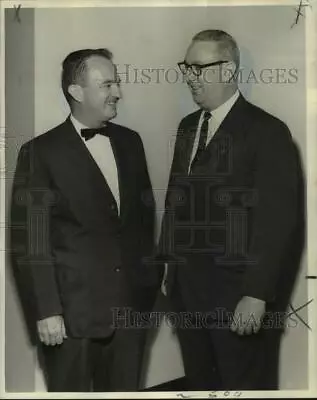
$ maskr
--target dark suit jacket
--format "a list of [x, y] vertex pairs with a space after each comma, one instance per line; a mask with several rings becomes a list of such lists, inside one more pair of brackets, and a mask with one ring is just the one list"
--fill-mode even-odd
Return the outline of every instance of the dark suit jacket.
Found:
[[299, 189], [300, 172], [298, 156], [288, 128], [282, 121], [246, 101], [241, 94], [238, 99], [207, 146], [202, 157], [189, 177], [187, 173], [200, 114], [200, 110], [185, 117], [181, 122], [178, 130], [166, 199], [166, 212], [163, 220], [159, 251], [169, 263], [168, 290], [172, 294], [175, 278], [188, 303], [195, 309], [211, 309], [218, 307], [233, 311], [240, 298], [245, 295], [273, 302], [279, 297], [280, 282], [290, 273], [291, 267], [289, 263], [295, 262], [294, 247], [300, 245], [298, 236], [303, 216], [300, 212]]
[[68, 118], [64, 123], [23, 145], [19, 154], [13, 189], [11, 217], [11, 246], [17, 279], [27, 291], [25, 298], [29, 305], [28, 309], [32, 314], [33, 321], [57, 314], [63, 314], [68, 334], [77, 337], [97, 337], [106, 336], [113, 321], [112, 307], [128, 306], [138, 309], [150, 307], [147, 295], [153, 291], [157, 282], [156, 272], [141, 260], [152, 252], [155, 206], [142, 143], [138, 134], [125, 127], [108, 122], [111, 133], [111, 142], [117, 162], [121, 203], [120, 216], [113, 195], [100, 170]]

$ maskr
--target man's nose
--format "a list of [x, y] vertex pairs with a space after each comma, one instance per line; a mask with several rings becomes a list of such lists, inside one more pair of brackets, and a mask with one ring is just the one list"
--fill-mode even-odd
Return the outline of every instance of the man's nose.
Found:
[[120, 86], [118, 84], [114, 84], [113, 86], [112, 84], [112, 96], [118, 98], [116, 99], [120, 99], [122, 96], [122, 94]]
[[186, 82], [190, 83], [198, 80], [198, 78], [190, 69], [186, 72], [185, 77]]

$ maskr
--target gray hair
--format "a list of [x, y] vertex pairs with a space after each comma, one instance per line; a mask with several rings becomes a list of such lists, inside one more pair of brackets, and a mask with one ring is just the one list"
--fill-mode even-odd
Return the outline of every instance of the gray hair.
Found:
[[196, 34], [192, 39], [192, 41], [212, 41], [217, 42], [220, 53], [225, 57], [229, 57], [234, 61], [236, 65], [236, 69], [238, 69], [240, 64], [240, 54], [238, 46], [236, 42], [232, 36], [224, 31], [220, 30], [205, 30]]

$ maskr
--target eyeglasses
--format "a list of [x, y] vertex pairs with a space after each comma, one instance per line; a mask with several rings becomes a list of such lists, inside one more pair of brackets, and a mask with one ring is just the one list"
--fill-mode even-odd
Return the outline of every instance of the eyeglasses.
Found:
[[177, 63], [181, 72], [184, 74], [187, 74], [188, 72], [192, 72], [194, 75], [199, 76], [202, 74], [202, 69], [208, 67], [220, 65], [228, 62], [229, 61], [222, 60], [220, 61], [218, 61], [206, 64], [189, 64], [184, 61], [182, 62]]

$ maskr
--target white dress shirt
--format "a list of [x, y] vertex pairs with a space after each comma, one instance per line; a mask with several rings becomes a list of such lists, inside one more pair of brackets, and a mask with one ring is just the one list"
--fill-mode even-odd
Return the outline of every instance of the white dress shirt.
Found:
[[[211, 117], [208, 121], [208, 131], [206, 145], [206, 147], [229, 112], [234, 104], [237, 100], [239, 96], [239, 92], [237, 89], [236, 92], [224, 103], [217, 108], [211, 111]], [[196, 154], [199, 142], [201, 128], [203, 121], [203, 117], [205, 112], [206, 111], [202, 110], [197, 128], [196, 135], [192, 151], [190, 163], [188, 171], [189, 173], [191, 164]]]
[[113, 152], [109, 137], [98, 134], [92, 138], [86, 141], [81, 135], [81, 129], [89, 128], [80, 122], [71, 114], [70, 118], [77, 132], [99, 168], [105, 179], [117, 203], [118, 211], [120, 213], [120, 196], [119, 189], [118, 172], [115, 158]]

